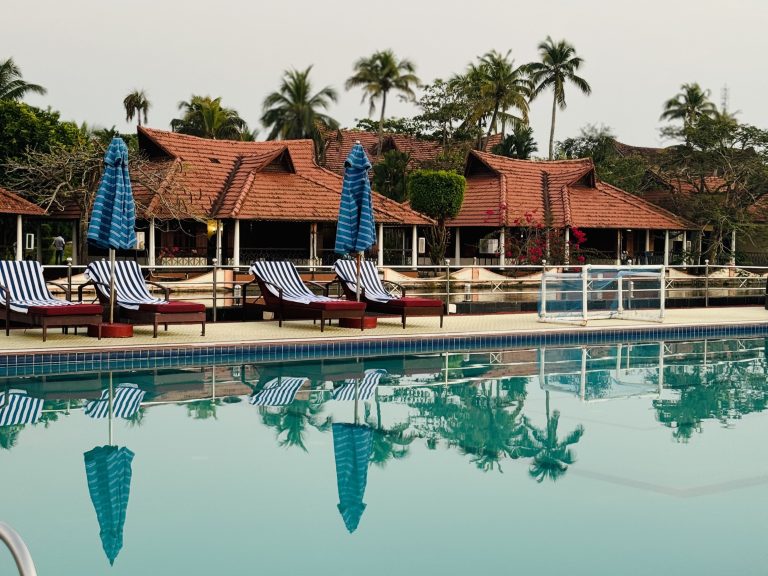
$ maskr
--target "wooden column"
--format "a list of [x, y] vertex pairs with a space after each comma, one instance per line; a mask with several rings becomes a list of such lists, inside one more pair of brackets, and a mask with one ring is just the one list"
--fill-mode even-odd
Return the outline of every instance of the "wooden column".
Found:
[[617, 229], [616, 234], [617, 234], [616, 241], [616, 265], [621, 265], [621, 246], [622, 234], [620, 229]]
[[412, 227], [412, 270], [418, 270], [418, 232], [417, 225], [414, 224]]
[[217, 220], [216, 235], [216, 248], [215, 252], [217, 260], [219, 265], [224, 265], [222, 257], [223, 220]]
[[565, 229], [565, 249], [564, 258], [565, 264], [570, 264], [570, 227], [567, 226]]
[[687, 253], [686, 255], [687, 249], [687, 231], [683, 230], [682, 251], [682, 259], [683, 265], [687, 265]]
[[155, 238], [156, 230], [156, 221], [154, 216], [150, 217], [148, 235], [148, 266], [153, 267], [156, 265], [156, 242]]
[[665, 267], [669, 267], [669, 230], [664, 230], [664, 252], [663, 263]]
[[500, 231], [499, 240], [499, 266], [504, 268], [505, 264], [505, 227], [502, 227]]
[[23, 231], [22, 216], [17, 214], [16, 231], [16, 250], [15, 259], [19, 261], [23, 260]]
[[455, 239], [454, 260], [456, 265], [460, 267], [461, 251], [461, 244], [460, 227], [456, 227], [454, 230]]
[[384, 228], [383, 223], [379, 223], [378, 227], [377, 248], [377, 264], [380, 268], [384, 266]]
[[729, 263], [731, 266], [735, 266], [736, 262], [735, 258], [736, 248], [736, 230], [731, 231], [731, 251]]

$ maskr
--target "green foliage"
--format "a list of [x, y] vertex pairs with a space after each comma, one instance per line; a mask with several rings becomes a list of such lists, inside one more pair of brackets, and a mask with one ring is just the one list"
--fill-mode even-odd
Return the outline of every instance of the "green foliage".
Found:
[[457, 216], [462, 206], [466, 184], [465, 178], [457, 173], [445, 171], [417, 170], [408, 177], [408, 194], [412, 208], [429, 216], [438, 222], [430, 231], [429, 249], [431, 261], [435, 264], [441, 264], [444, 258], [449, 238], [448, 230], [445, 225], [446, 219], [453, 218]]
[[136, 116], [138, 125], [142, 125], [142, 116], [143, 118], [143, 123], [147, 124], [147, 113], [151, 105], [143, 90], [134, 90], [124, 98], [123, 103], [126, 113], [126, 121], [129, 122]]
[[182, 118], [172, 119], [171, 128], [175, 132], [213, 139], [238, 140], [251, 140], [252, 136], [247, 124], [234, 109], [225, 108], [221, 104], [221, 97], [213, 99], [209, 96], [204, 96], [193, 95], [189, 101], [179, 102], [178, 109], [183, 112]]
[[[392, 134], [400, 134], [409, 136], [418, 137], [422, 135], [421, 126], [417, 119], [405, 118], [390, 118], [383, 121], [383, 131]], [[354, 129], [369, 132], [378, 132], [381, 124], [379, 121], [368, 118], [356, 119], [356, 124]]]
[[52, 147], [73, 145], [83, 140], [85, 136], [73, 122], [61, 122], [59, 112], [49, 110], [45, 111], [28, 105], [24, 103], [10, 100], [0, 100], [0, 181], [5, 181], [6, 170], [4, 164], [10, 160], [21, 159], [28, 150], [49, 151]]
[[492, 148], [492, 153], [506, 157], [527, 160], [531, 158], [532, 154], [538, 150], [537, 144], [533, 137], [533, 130], [529, 126], [521, 125], [517, 125], [512, 134], [508, 135], [503, 141]]
[[0, 63], [0, 101], [12, 100], [15, 101], [23, 99], [25, 95], [29, 92], [45, 95], [47, 91], [41, 86], [27, 82], [23, 80], [20, 68], [15, 63], [12, 58], [8, 59]]
[[402, 202], [406, 199], [407, 189], [407, 184], [408, 166], [410, 159], [410, 155], [396, 150], [392, 150], [385, 153], [382, 160], [373, 166], [373, 188], [378, 192], [398, 202]]
[[461, 89], [460, 83], [452, 81], [445, 81], [438, 78], [431, 84], [423, 87], [423, 92], [417, 104], [423, 112], [414, 119], [421, 127], [421, 132], [436, 140], [440, 140], [445, 148], [458, 141], [472, 140], [476, 134], [471, 134], [461, 128], [462, 124], [470, 115], [470, 104]]
[[648, 169], [646, 162], [642, 158], [635, 156], [622, 156], [616, 151], [615, 138], [609, 127], [590, 125], [582, 128], [578, 137], [570, 138], [558, 143], [557, 152], [557, 157], [569, 159], [582, 158], [592, 158], [598, 176], [601, 180], [628, 192], [635, 193], [639, 192], [643, 187]]
[[699, 118], [703, 116], [712, 118], [716, 116], [718, 112], [714, 104], [709, 100], [710, 90], [703, 90], [698, 83], [686, 83], [681, 86], [681, 92], [674, 97], [666, 101], [664, 105], [664, 110], [660, 117], [663, 120], [682, 120], [685, 127], [689, 127], [696, 123]]

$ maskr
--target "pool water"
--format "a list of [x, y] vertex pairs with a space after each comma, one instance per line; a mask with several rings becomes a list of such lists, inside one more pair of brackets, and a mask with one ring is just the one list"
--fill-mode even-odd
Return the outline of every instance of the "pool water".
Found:
[[[27, 541], [41, 575], [270, 574], [357, 575], [515, 573], [590, 575], [764, 574], [768, 554], [764, 541], [768, 500], [768, 386], [765, 338], [562, 347], [254, 365], [216, 366], [136, 372], [87, 373], [2, 380], [0, 427], [0, 519], [14, 526]], [[10, 555], [0, 548], [0, 574], [16, 574]], [[17, 408], [15, 418], [36, 423], [14, 424], [8, 410], [12, 398]]]

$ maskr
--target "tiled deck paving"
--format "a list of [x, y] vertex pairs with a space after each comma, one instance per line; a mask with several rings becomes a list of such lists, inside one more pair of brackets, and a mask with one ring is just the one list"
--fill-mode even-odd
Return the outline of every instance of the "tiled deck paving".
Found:
[[397, 317], [379, 318], [377, 328], [363, 331], [327, 325], [324, 333], [310, 321], [287, 321], [280, 329], [276, 321], [208, 323], [206, 337], [200, 336], [200, 325], [169, 326], [168, 332], [160, 331], [157, 339], [152, 338], [151, 327], [136, 327], [132, 339], [96, 339], [80, 334], [63, 335], [58, 328], [49, 330], [48, 341], [43, 344], [40, 329], [14, 329], [9, 337], [0, 334], [0, 353], [20, 353], [79, 351], [98, 351], [140, 348], [259, 344], [295, 342], [350, 342], [362, 339], [391, 340], [421, 336], [464, 336], [484, 334], [502, 334], [556, 332], [604, 329], [609, 330], [636, 328], [663, 328], [732, 325], [764, 325], [768, 331], [768, 311], [760, 307], [731, 307], [724, 308], [671, 309], [666, 311], [666, 318], [663, 324], [630, 320], [606, 320], [590, 321], [588, 326], [541, 323], [534, 314], [457, 315], [447, 316], [442, 330], [436, 317], [409, 318], [407, 328], [403, 330]]

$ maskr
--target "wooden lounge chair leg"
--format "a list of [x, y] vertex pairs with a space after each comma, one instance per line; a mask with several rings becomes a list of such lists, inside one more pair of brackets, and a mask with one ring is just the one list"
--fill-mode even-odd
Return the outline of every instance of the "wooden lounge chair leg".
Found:
[[167, 333], [168, 329], [168, 324], [164, 324], [164, 331], [166, 331]]
[[403, 311], [401, 317], [403, 330], [404, 329], [406, 328], [406, 315], [405, 311]]
[[98, 340], [101, 340], [102, 334], [102, 325], [101, 321], [98, 325]]
[[205, 321], [203, 322], [202, 323], [202, 327], [201, 336], [205, 336], [206, 325]]
[[158, 330], [158, 323], [157, 318], [154, 319], [153, 330], [153, 338], [157, 338]]
[[47, 324], [45, 320], [43, 320], [42, 328], [43, 334], [43, 342], [46, 342], [47, 338]]
[[[325, 324], [325, 320], [324, 316], [321, 316], [320, 323], [321, 329], [321, 333], [322, 331], [323, 333]], [[314, 319], [313, 322], [314, 324]]]
[[441, 310], [440, 319], [440, 328], [444, 327], [443, 326], [443, 320], [444, 316], [442, 311]]

